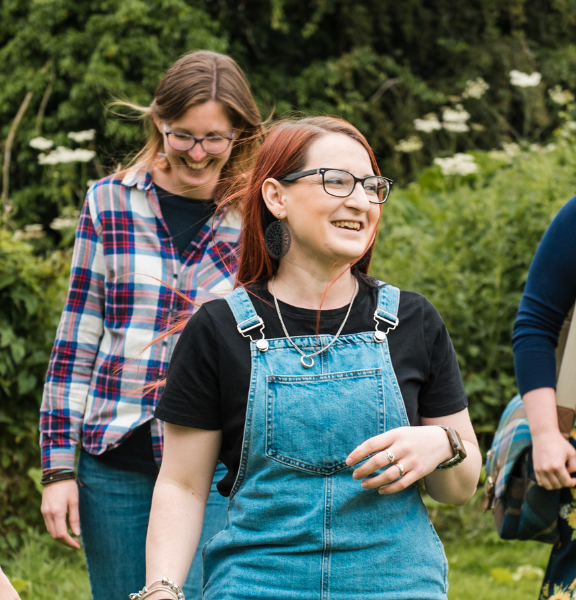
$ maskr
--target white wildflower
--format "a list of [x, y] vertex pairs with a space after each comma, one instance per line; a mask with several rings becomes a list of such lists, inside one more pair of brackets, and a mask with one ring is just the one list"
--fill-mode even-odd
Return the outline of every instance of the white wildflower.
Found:
[[574, 121], [570, 121], [566, 123], [566, 127], [571, 130], [575, 130], [576, 128], [576, 122]]
[[472, 129], [479, 132], [483, 132], [486, 131], [486, 127], [484, 125], [477, 123], [471, 123], [470, 125]]
[[509, 143], [503, 142], [502, 145], [504, 151], [508, 156], [512, 157], [517, 155], [520, 151], [520, 146], [516, 143]]
[[444, 124], [443, 122], [443, 128], [448, 131], [453, 132], [465, 132], [469, 131], [469, 126], [464, 123], [445, 122]]
[[414, 136], [410, 136], [409, 138], [405, 139], [399, 141], [395, 148], [396, 151], [406, 153], [411, 153], [419, 150], [423, 147], [423, 143], [418, 137]]
[[455, 102], [453, 103], [459, 102], [463, 99], [462, 98], [461, 96], [454, 95], [450, 95], [446, 98], [451, 102]]
[[77, 225], [78, 219], [74, 217], [56, 217], [50, 224], [50, 228], [57, 231], [68, 228], [75, 228]]
[[457, 104], [455, 109], [448, 108], [444, 108], [442, 117], [444, 122], [457, 123], [465, 123], [469, 119], [471, 115], [465, 110], [461, 104]]
[[548, 94], [552, 101], [560, 105], [564, 105], [568, 104], [574, 100], [574, 96], [571, 91], [567, 90], [563, 90], [560, 85], [557, 85], [549, 90], [548, 89]]
[[516, 70], [513, 70], [509, 72], [511, 84], [518, 87], [534, 87], [539, 85], [543, 76], [539, 72], [534, 72], [531, 74], [524, 73]]
[[81, 143], [87, 141], [93, 141], [95, 134], [95, 129], [84, 130], [86, 131], [74, 132], [68, 132], [67, 137], [77, 142], [77, 143]]
[[542, 151], [542, 146], [536, 143], [534, 143], [529, 146], [530, 151], [534, 152], [538, 152]]
[[478, 77], [477, 79], [467, 81], [465, 89], [462, 95], [464, 99], [465, 98], [473, 98], [478, 99], [482, 97], [490, 87], [488, 83], [482, 78]]
[[43, 226], [40, 224], [32, 224], [28, 225], [25, 225], [23, 230], [17, 230], [14, 235], [15, 238], [24, 240], [31, 239], [37, 239], [43, 237], [44, 233], [43, 230]]
[[542, 580], [544, 576], [544, 572], [541, 568], [530, 565], [520, 565], [512, 576], [513, 581], [518, 581], [521, 579], [537, 579]]
[[544, 151], [549, 152], [554, 151], [556, 147], [555, 144], [551, 143], [547, 145], [543, 148]]
[[29, 141], [30, 146], [35, 149], [44, 151], [50, 149], [55, 143], [51, 140], [47, 139], [43, 137], [36, 137]]
[[93, 159], [96, 154], [94, 151], [82, 149], [77, 149], [73, 150], [60, 146], [47, 155], [43, 154], [39, 154], [38, 161], [40, 165], [50, 165], [75, 162], [87, 162]]
[[488, 152], [489, 157], [495, 160], [510, 162], [510, 155], [504, 151], [502, 150], [501, 150], [494, 149]]
[[440, 166], [441, 170], [444, 175], [468, 175], [477, 172], [478, 166], [475, 162], [474, 157], [471, 155], [463, 153], [456, 153], [453, 157], [443, 158], [435, 158], [434, 163]]
[[442, 125], [435, 114], [432, 113], [420, 119], [414, 119], [413, 123], [416, 130], [424, 132], [429, 133], [433, 131], [442, 129]]
[[571, 505], [569, 504], [565, 504], [560, 507], [559, 514], [559, 516], [564, 519], [567, 519], [568, 516], [571, 512]]

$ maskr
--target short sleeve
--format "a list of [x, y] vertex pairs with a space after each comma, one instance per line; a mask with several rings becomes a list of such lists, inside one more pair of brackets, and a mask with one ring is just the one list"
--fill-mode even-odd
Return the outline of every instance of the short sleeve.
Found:
[[154, 413], [158, 419], [172, 424], [209, 430], [218, 430], [222, 428], [220, 405], [220, 388], [217, 350], [213, 323], [206, 309], [202, 306], [188, 321], [175, 347], [168, 370], [165, 388]]
[[468, 403], [455, 351], [447, 329], [439, 313], [431, 303], [425, 300], [424, 309], [424, 336], [429, 358], [428, 360], [429, 368], [427, 385], [423, 386], [420, 392], [418, 400], [420, 416], [431, 418], [440, 417], [460, 412], [467, 407]]

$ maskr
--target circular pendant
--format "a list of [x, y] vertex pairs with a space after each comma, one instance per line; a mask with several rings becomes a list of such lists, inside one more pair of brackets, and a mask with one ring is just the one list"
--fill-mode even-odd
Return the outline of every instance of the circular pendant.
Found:
[[374, 334], [374, 341], [377, 343], [381, 343], [385, 340], [386, 336], [387, 335], [383, 332], [378, 330], [376, 330]]
[[260, 339], [255, 342], [256, 344], [257, 349], [261, 352], [266, 352], [269, 348], [269, 344], [267, 340], [265, 339]]
[[[307, 369], [311, 368], [314, 364], [314, 360], [312, 356], [302, 356], [301, 359], [301, 363], [303, 367]], [[310, 364], [306, 363], [306, 359], [308, 359], [310, 360]]]

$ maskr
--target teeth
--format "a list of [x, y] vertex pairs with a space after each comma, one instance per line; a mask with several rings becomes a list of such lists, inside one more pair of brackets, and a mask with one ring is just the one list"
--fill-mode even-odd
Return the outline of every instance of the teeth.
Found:
[[208, 160], [202, 163], [190, 163], [186, 161], [184, 161], [189, 168], [193, 170], [198, 171], [202, 170], [206, 168], [210, 162], [210, 160]]
[[356, 230], [360, 230], [360, 223], [351, 221], [335, 221], [337, 222], [333, 222], [333, 223], [336, 227], [350, 229]]

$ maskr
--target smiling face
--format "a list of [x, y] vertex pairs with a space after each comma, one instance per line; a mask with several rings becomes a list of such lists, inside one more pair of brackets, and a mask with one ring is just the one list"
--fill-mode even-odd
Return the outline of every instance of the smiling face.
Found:
[[[154, 170], [153, 179], [158, 185], [175, 194], [192, 198], [205, 199], [213, 198], [217, 187], [222, 169], [231, 156], [233, 141], [226, 150], [219, 154], [209, 154], [205, 152], [200, 143], [196, 143], [192, 149], [185, 151], [176, 150], [169, 145], [164, 129], [164, 123], [154, 116], [155, 125], [164, 137], [164, 151], [170, 167], [164, 170]], [[211, 100], [192, 107], [186, 111], [182, 117], [166, 124], [169, 131], [189, 134], [197, 138], [201, 138], [209, 136], [228, 136], [232, 133], [233, 125], [223, 105]], [[238, 129], [235, 133], [235, 139], [239, 133]]]
[[[332, 269], [347, 265], [363, 256], [371, 242], [380, 216], [381, 206], [370, 202], [369, 197], [360, 184], [356, 185], [351, 195], [345, 198], [335, 197], [324, 192], [321, 175], [311, 175], [289, 184], [281, 184], [281, 192], [284, 199], [282, 209], [274, 209], [272, 214], [278, 215], [289, 228], [292, 238], [291, 248], [283, 261], [301, 264], [309, 262]], [[306, 163], [302, 171], [320, 168], [342, 169], [360, 178], [374, 174], [368, 154], [361, 144], [344, 134], [330, 133], [316, 140], [309, 148]]]

